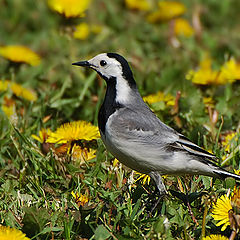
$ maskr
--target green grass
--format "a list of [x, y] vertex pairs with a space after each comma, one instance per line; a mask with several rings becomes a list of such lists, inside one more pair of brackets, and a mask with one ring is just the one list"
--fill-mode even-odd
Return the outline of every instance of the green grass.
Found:
[[[42, 128], [50, 128], [54, 130], [63, 123], [75, 120], [85, 120], [97, 125], [97, 114], [105, 93], [105, 83], [96, 77], [95, 73], [74, 67], [70, 64], [75, 61], [86, 60], [102, 52], [118, 52], [129, 60], [140, 91], [143, 96], [162, 90], [175, 96], [177, 91], [181, 92], [178, 114], [173, 116], [171, 108], [164, 105], [158, 106], [154, 109], [159, 118], [203, 147], [212, 151], [220, 158], [225, 155], [220, 139], [226, 131], [239, 129], [240, 110], [240, 82], [219, 86], [209, 86], [199, 87], [185, 79], [187, 71], [196, 67], [207, 50], [214, 59], [214, 67], [219, 67], [230, 56], [240, 59], [239, 41], [240, 17], [238, 11], [240, 4], [238, 0], [181, 1], [189, 8], [184, 17], [190, 20], [195, 8], [200, 5], [203, 9], [201, 20], [203, 27], [202, 38], [199, 42], [193, 37], [179, 39], [181, 46], [175, 49], [169, 42], [169, 23], [152, 25], [146, 22], [144, 13], [128, 10], [122, 1], [111, 1], [103, 0], [93, 1], [87, 12], [86, 17], [69, 21], [49, 9], [45, 1], [34, 1], [2, 0], [0, 11], [0, 45], [17, 44], [26, 45], [41, 55], [42, 59], [41, 64], [35, 67], [23, 64], [17, 67], [0, 57], [0, 79], [9, 79], [35, 90], [38, 96], [37, 102], [31, 103], [19, 97], [15, 97], [18, 119], [16, 126], [12, 125], [0, 109], [0, 224], [21, 229], [29, 238], [36, 239], [194, 239], [199, 239], [205, 228], [206, 235], [213, 233], [220, 233], [229, 237], [231, 233], [230, 228], [223, 232], [216, 225], [210, 214], [211, 203], [235, 184], [234, 180], [221, 181], [202, 176], [188, 176], [179, 178], [183, 186], [184, 194], [180, 192], [178, 178], [169, 176], [165, 181], [169, 193], [168, 197], [162, 200], [151, 216], [150, 211], [157, 193], [152, 180], [149, 186], [136, 182], [133, 186], [129, 183], [132, 171], [118, 165], [115, 169], [112, 165], [113, 158], [106, 150], [100, 139], [97, 143], [97, 157], [81, 166], [65, 157], [59, 158], [52, 151], [45, 155], [41, 152], [41, 145], [30, 136], [37, 133]], [[98, 35], [91, 34], [88, 39], [82, 41], [72, 38], [71, 33], [75, 25], [82, 22], [103, 25], [103, 31]], [[216, 123], [212, 125], [203, 103], [202, 98], [208, 96], [213, 97], [218, 115]], [[90, 202], [79, 209], [71, 194], [72, 190], [90, 195]], [[227, 170], [239, 169], [240, 154], [236, 152], [226, 164]], [[186, 203], [187, 194], [191, 205], [191, 209], [198, 223], [193, 221]], [[3, 103], [4, 96], [10, 96], [9, 92], [0, 92], [0, 103]], [[50, 120], [44, 123], [43, 118], [51, 114]], [[181, 127], [176, 121], [176, 116], [181, 121]], [[204, 216], [204, 209], [209, 210]]]

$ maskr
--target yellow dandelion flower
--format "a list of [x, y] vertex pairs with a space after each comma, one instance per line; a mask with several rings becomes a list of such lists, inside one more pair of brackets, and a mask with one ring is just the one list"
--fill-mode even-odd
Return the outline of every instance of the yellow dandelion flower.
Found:
[[203, 237], [202, 240], [227, 240], [229, 239], [225, 236], [212, 234], [213, 235], [206, 236], [208, 237]]
[[32, 90], [28, 89], [24, 87], [19, 84], [15, 83], [11, 83], [11, 89], [13, 93], [17, 96], [19, 96], [25, 98], [27, 100], [32, 101], [36, 101], [37, 98], [36, 93]]
[[238, 175], [240, 175], [240, 169], [238, 170], [234, 169], [234, 173]]
[[113, 161], [113, 164], [112, 162], [113, 167], [116, 167], [119, 162], [117, 158], [116, 157]]
[[20, 230], [8, 227], [2, 226], [0, 226], [0, 240], [30, 240], [27, 236], [26, 238], [26, 234], [22, 233]]
[[9, 82], [11, 81], [7, 80], [0, 80], [0, 91], [6, 91], [7, 90], [9, 86]]
[[150, 3], [148, 2], [150, 1], [144, 0], [125, 0], [125, 5], [126, 3], [127, 8], [134, 10], [138, 10], [145, 11], [149, 10], [151, 7]]
[[2, 110], [9, 119], [12, 119], [10, 118], [16, 114], [16, 112], [15, 105], [9, 105], [11, 106], [3, 105], [2, 106]]
[[204, 69], [208, 69], [211, 68], [212, 64], [212, 59], [207, 52], [206, 54], [205, 52], [205, 55], [203, 59], [200, 63], [199, 66], [200, 64], [200, 68]]
[[216, 84], [223, 84], [227, 83], [227, 80], [221, 72], [212, 69], [212, 60], [207, 54], [200, 63], [200, 65], [198, 69], [196, 71], [192, 70], [191, 70], [187, 73], [186, 78], [187, 80], [191, 80], [193, 83], [201, 85]]
[[147, 20], [151, 23], [155, 23], [164, 21], [168, 21], [174, 18], [181, 16], [186, 10], [186, 8], [182, 3], [173, 1], [160, 1], [158, 4], [159, 8], [158, 10], [148, 15]]
[[137, 175], [139, 175], [139, 177], [134, 181], [136, 182], [140, 180], [141, 180], [142, 184], [145, 185], [147, 183], [149, 185], [151, 179], [149, 175], [140, 173], [135, 171], [133, 172]]
[[18, 117], [17, 116], [15, 102], [13, 99], [10, 99], [5, 96], [4, 98], [4, 102], [2, 106], [2, 110], [11, 122], [15, 125], [17, 122]]
[[240, 64], [236, 62], [234, 58], [231, 58], [229, 61], [225, 62], [223, 66], [221, 68], [221, 74], [222, 74], [224, 78], [228, 79], [229, 82], [234, 82], [236, 80], [240, 80]]
[[236, 132], [231, 132], [229, 133], [224, 136], [224, 140], [222, 141], [222, 145], [225, 149], [226, 152], [230, 152], [230, 150], [234, 143], [234, 141], [238, 141], [238, 137]]
[[87, 202], [88, 204], [89, 200], [88, 196], [84, 194], [84, 195], [80, 193], [80, 196], [78, 192], [76, 192], [76, 194], [72, 191], [71, 193], [72, 195], [75, 199], [75, 201], [79, 207], [82, 206], [84, 206]]
[[177, 18], [175, 21], [174, 27], [174, 31], [177, 36], [182, 36], [189, 37], [193, 35], [194, 31], [192, 27], [187, 20], [186, 20], [182, 18]]
[[82, 23], [78, 25], [77, 24], [76, 29], [73, 34], [74, 38], [78, 39], [83, 40], [87, 39], [90, 33], [90, 29], [88, 24], [86, 23]]
[[174, 106], [175, 104], [175, 97], [170, 94], [168, 94], [164, 96], [164, 102], [169, 106]]
[[221, 229], [221, 231], [224, 231], [230, 224], [229, 215], [229, 211], [232, 210], [231, 202], [229, 197], [227, 195], [223, 195], [219, 198], [218, 198], [216, 203], [213, 207], [212, 213], [212, 217], [217, 221], [219, 221], [216, 225], [216, 226], [220, 226], [223, 225]]
[[85, 140], [89, 141], [91, 140], [98, 139], [100, 136], [99, 132], [97, 127], [88, 122], [84, 121], [76, 121], [74, 122], [66, 123], [62, 125], [54, 132], [52, 132], [47, 140], [47, 142], [52, 143], [59, 143], [59, 144], [73, 141], [74, 140]]
[[81, 146], [74, 144], [74, 146], [72, 148], [71, 152], [72, 160], [76, 161], [80, 161], [80, 163], [82, 163], [86, 161], [88, 161], [96, 157], [96, 151], [95, 149], [91, 149], [83, 148]]
[[36, 93], [32, 90], [24, 87], [19, 84], [12, 82], [8, 80], [0, 80], [0, 91], [7, 91], [5, 90], [10, 89], [16, 96], [21, 97], [27, 100], [31, 101], [35, 101], [37, 98], [37, 97]]
[[153, 94], [143, 97], [143, 100], [149, 104], [152, 104], [160, 102], [165, 102], [167, 106], [174, 106], [175, 102], [175, 97], [170, 94], [165, 95], [165, 94], [159, 91], [155, 94]]
[[51, 9], [63, 15], [67, 18], [76, 17], [82, 17], [84, 16], [84, 12], [88, 9], [89, 6], [91, 1], [89, 0], [48, 0], [48, 4]]
[[34, 52], [30, 49], [24, 46], [18, 45], [10, 45], [8, 46], [4, 46], [0, 47], [0, 55], [9, 60], [14, 62], [18, 62], [27, 63], [33, 66], [39, 65], [41, 60], [40, 61], [40, 56]]
[[209, 107], [214, 108], [214, 99], [213, 101], [212, 97], [203, 97], [203, 102], [206, 107]]
[[46, 141], [52, 132], [49, 128], [47, 129], [42, 128], [39, 132], [39, 136], [38, 136], [34, 134], [31, 135], [32, 137], [33, 138], [41, 143], [47, 142]]

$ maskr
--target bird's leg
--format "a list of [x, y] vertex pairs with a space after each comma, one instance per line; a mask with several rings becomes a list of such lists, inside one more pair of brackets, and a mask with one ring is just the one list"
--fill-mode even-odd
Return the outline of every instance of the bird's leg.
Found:
[[167, 191], [163, 182], [161, 175], [157, 172], [150, 172], [149, 175], [155, 182], [157, 187], [159, 191], [159, 197], [153, 207], [150, 213], [152, 213], [155, 209], [159, 203], [163, 196], [164, 197], [167, 193]]
[[167, 191], [164, 184], [161, 176], [158, 172], [153, 172], [153, 171], [149, 173], [149, 176], [154, 180], [156, 184], [160, 194], [160, 198], [161, 198], [168, 193], [167, 192]]

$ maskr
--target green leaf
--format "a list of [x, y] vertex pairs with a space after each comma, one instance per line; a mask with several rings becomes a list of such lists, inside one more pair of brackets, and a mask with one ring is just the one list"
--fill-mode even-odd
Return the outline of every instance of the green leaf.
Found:
[[96, 230], [95, 233], [95, 239], [98, 240], [103, 240], [108, 239], [111, 235], [111, 234], [103, 225], [99, 225]]
[[203, 182], [203, 186], [204, 185], [206, 189], [209, 189], [211, 185], [211, 178], [206, 176], [200, 176]]
[[42, 231], [43, 231], [45, 225], [49, 220], [50, 216], [46, 208], [37, 209], [36, 207], [24, 207], [23, 209], [25, 213], [23, 220], [23, 224], [24, 224], [22, 229], [28, 236], [32, 237]]
[[227, 190], [228, 188], [233, 189], [236, 184], [236, 181], [232, 178], [226, 178], [225, 181], [226, 186]]

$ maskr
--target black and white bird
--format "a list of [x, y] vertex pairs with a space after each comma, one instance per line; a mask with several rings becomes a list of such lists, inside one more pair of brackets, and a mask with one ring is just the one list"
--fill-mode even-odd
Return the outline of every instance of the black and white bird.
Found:
[[73, 65], [91, 68], [97, 72], [107, 83], [106, 95], [98, 115], [98, 123], [102, 139], [107, 149], [121, 162], [128, 167], [139, 172], [147, 174], [154, 180], [162, 196], [167, 192], [162, 180], [161, 175], [182, 175], [186, 174], [195, 175], [205, 175], [220, 178], [232, 177], [240, 181], [240, 176], [229, 172], [217, 166], [214, 162], [218, 158], [196, 145], [187, 138], [162, 122], [157, 117], [150, 109], [143, 100], [139, 92], [131, 70], [127, 61], [121, 55], [114, 53], [102, 53], [87, 61], [74, 62]]

